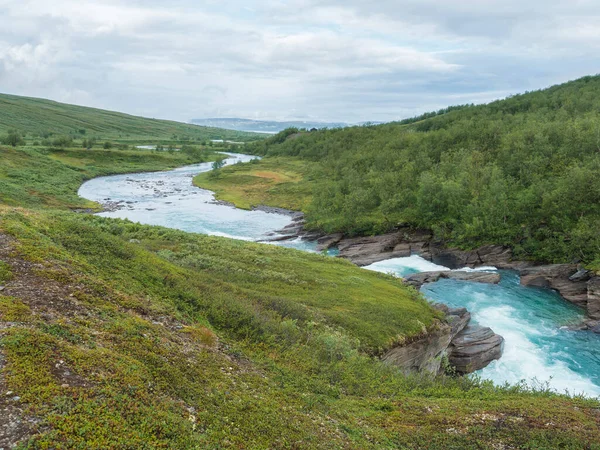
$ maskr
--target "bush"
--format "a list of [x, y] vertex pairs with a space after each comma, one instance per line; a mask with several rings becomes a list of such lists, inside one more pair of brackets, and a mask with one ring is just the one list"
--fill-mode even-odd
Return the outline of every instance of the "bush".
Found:
[[73, 140], [71, 137], [67, 136], [60, 136], [55, 138], [51, 141], [51, 145], [55, 147], [63, 147], [61, 148], [71, 147], [73, 144]]
[[10, 130], [9, 130], [6, 136], [1, 139], [1, 143], [5, 145], [9, 145], [13, 147], [15, 147], [26, 144], [21, 134], [18, 130], [12, 129]]

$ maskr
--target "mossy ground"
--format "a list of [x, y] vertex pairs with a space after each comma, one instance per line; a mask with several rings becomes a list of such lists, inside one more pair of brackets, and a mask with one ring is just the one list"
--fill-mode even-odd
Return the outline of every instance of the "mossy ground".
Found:
[[[597, 401], [556, 395], [541, 389], [532, 393], [522, 386], [496, 387], [476, 379], [406, 377], [376, 357], [387, 348], [436, 324], [436, 315], [424, 299], [389, 276], [365, 271], [345, 262], [287, 249], [206, 236], [52, 209], [73, 207], [78, 182], [96, 171], [126, 170], [122, 161], [113, 167], [108, 153], [99, 161], [84, 162], [76, 151], [66, 155], [3, 149], [2, 157], [12, 165], [2, 180], [13, 188], [0, 205], [0, 257], [5, 286], [0, 299], [0, 427], [16, 416], [21, 421], [15, 432], [22, 448], [381, 448], [464, 449], [477, 448], [600, 449], [600, 405]], [[45, 201], [25, 195], [30, 190], [46, 193]], [[73, 158], [66, 169], [65, 158]]]
[[243, 209], [250, 209], [254, 206], [261, 205], [279, 207], [292, 210], [301, 211], [309, 204], [312, 196], [312, 188], [309, 175], [313, 163], [297, 160], [290, 158], [270, 158], [266, 160], [254, 160], [246, 164], [237, 164], [225, 167], [214, 172], [207, 172], [200, 174], [194, 178], [194, 184], [202, 188], [214, 191], [217, 199], [227, 201]]

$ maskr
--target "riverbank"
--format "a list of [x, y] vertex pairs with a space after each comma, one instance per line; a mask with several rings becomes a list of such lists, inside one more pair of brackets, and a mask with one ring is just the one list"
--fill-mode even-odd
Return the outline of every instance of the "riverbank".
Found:
[[[521, 285], [551, 289], [557, 291], [561, 297], [586, 311], [588, 319], [580, 325], [579, 329], [588, 329], [600, 334], [600, 277], [593, 271], [576, 264], [545, 264], [515, 259], [512, 251], [509, 247], [497, 245], [487, 245], [469, 251], [448, 247], [442, 242], [435, 240], [432, 231], [406, 227], [400, 228], [393, 232], [375, 236], [347, 237], [340, 233], [329, 235], [306, 231], [302, 220], [299, 216], [294, 225], [279, 231], [280, 239], [294, 239], [298, 238], [317, 241], [317, 252], [336, 247], [339, 251], [339, 257], [346, 259], [359, 266], [366, 266], [380, 261], [417, 255], [438, 265], [447, 267], [452, 270], [463, 268], [475, 268], [485, 266], [492, 266], [499, 269], [514, 270], [521, 275]], [[475, 281], [482, 275], [473, 273], [465, 276]]]

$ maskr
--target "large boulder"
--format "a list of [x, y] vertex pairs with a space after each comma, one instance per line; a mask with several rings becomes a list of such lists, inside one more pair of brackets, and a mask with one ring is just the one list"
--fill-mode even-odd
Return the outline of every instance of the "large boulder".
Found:
[[317, 246], [316, 250], [319, 252], [326, 250], [336, 245], [341, 241], [343, 237], [343, 233], [334, 233], [336, 234], [326, 235], [321, 237], [317, 239]]
[[440, 370], [442, 361], [444, 356], [450, 343], [455, 336], [466, 327], [471, 317], [469, 312], [464, 308], [450, 309], [444, 305], [436, 305], [437, 308], [442, 310], [446, 315], [444, 322], [439, 323], [438, 327], [419, 339], [406, 345], [395, 347], [388, 351], [383, 357], [383, 361], [396, 365], [406, 374], [413, 373], [428, 373], [434, 375], [438, 374]]
[[459, 269], [465, 267], [490, 266], [494, 266], [500, 268], [513, 268], [512, 255], [512, 250], [508, 247], [496, 245], [487, 245], [471, 251], [465, 251], [454, 248], [446, 248], [442, 246], [432, 246], [430, 251], [431, 255], [431, 260], [436, 264], [442, 265], [451, 269]]
[[340, 251], [339, 256], [349, 260], [355, 264], [361, 266], [368, 265], [380, 261], [392, 258], [407, 257], [413, 254], [418, 254], [428, 256], [429, 241], [433, 238], [430, 231], [406, 228], [402, 228], [395, 232], [375, 236], [371, 236], [351, 238], [345, 238], [338, 242], [338, 247]]
[[496, 334], [489, 328], [476, 325], [470, 325], [465, 328], [453, 338], [448, 349], [448, 361], [450, 366], [454, 367], [458, 374], [468, 374], [484, 368], [494, 360], [498, 359], [502, 356], [504, 339], [503, 337]]
[[494, 266], [501, 269], [508, 268], [512, 268], [513, 265], [512, 260], [512, 250], [508, 247], [496, 245], [489, 245], [478, 248], [476, 252], [479, 258], [479, 264], [484, 265]]

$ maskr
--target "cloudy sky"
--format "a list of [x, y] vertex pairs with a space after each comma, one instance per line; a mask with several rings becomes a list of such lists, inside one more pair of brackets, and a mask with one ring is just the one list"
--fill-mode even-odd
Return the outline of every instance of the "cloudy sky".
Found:
[[272, 119], [314, 119], [351, 122], [395, 120], [452, 104], [482, 102], [600, 72], [600, 0], [329, 0], [174, 0], [168, 1], [0, 0], [0, 92], [40, 97], [142, 115], [186, 121], [205, 117], [242, 117]]

